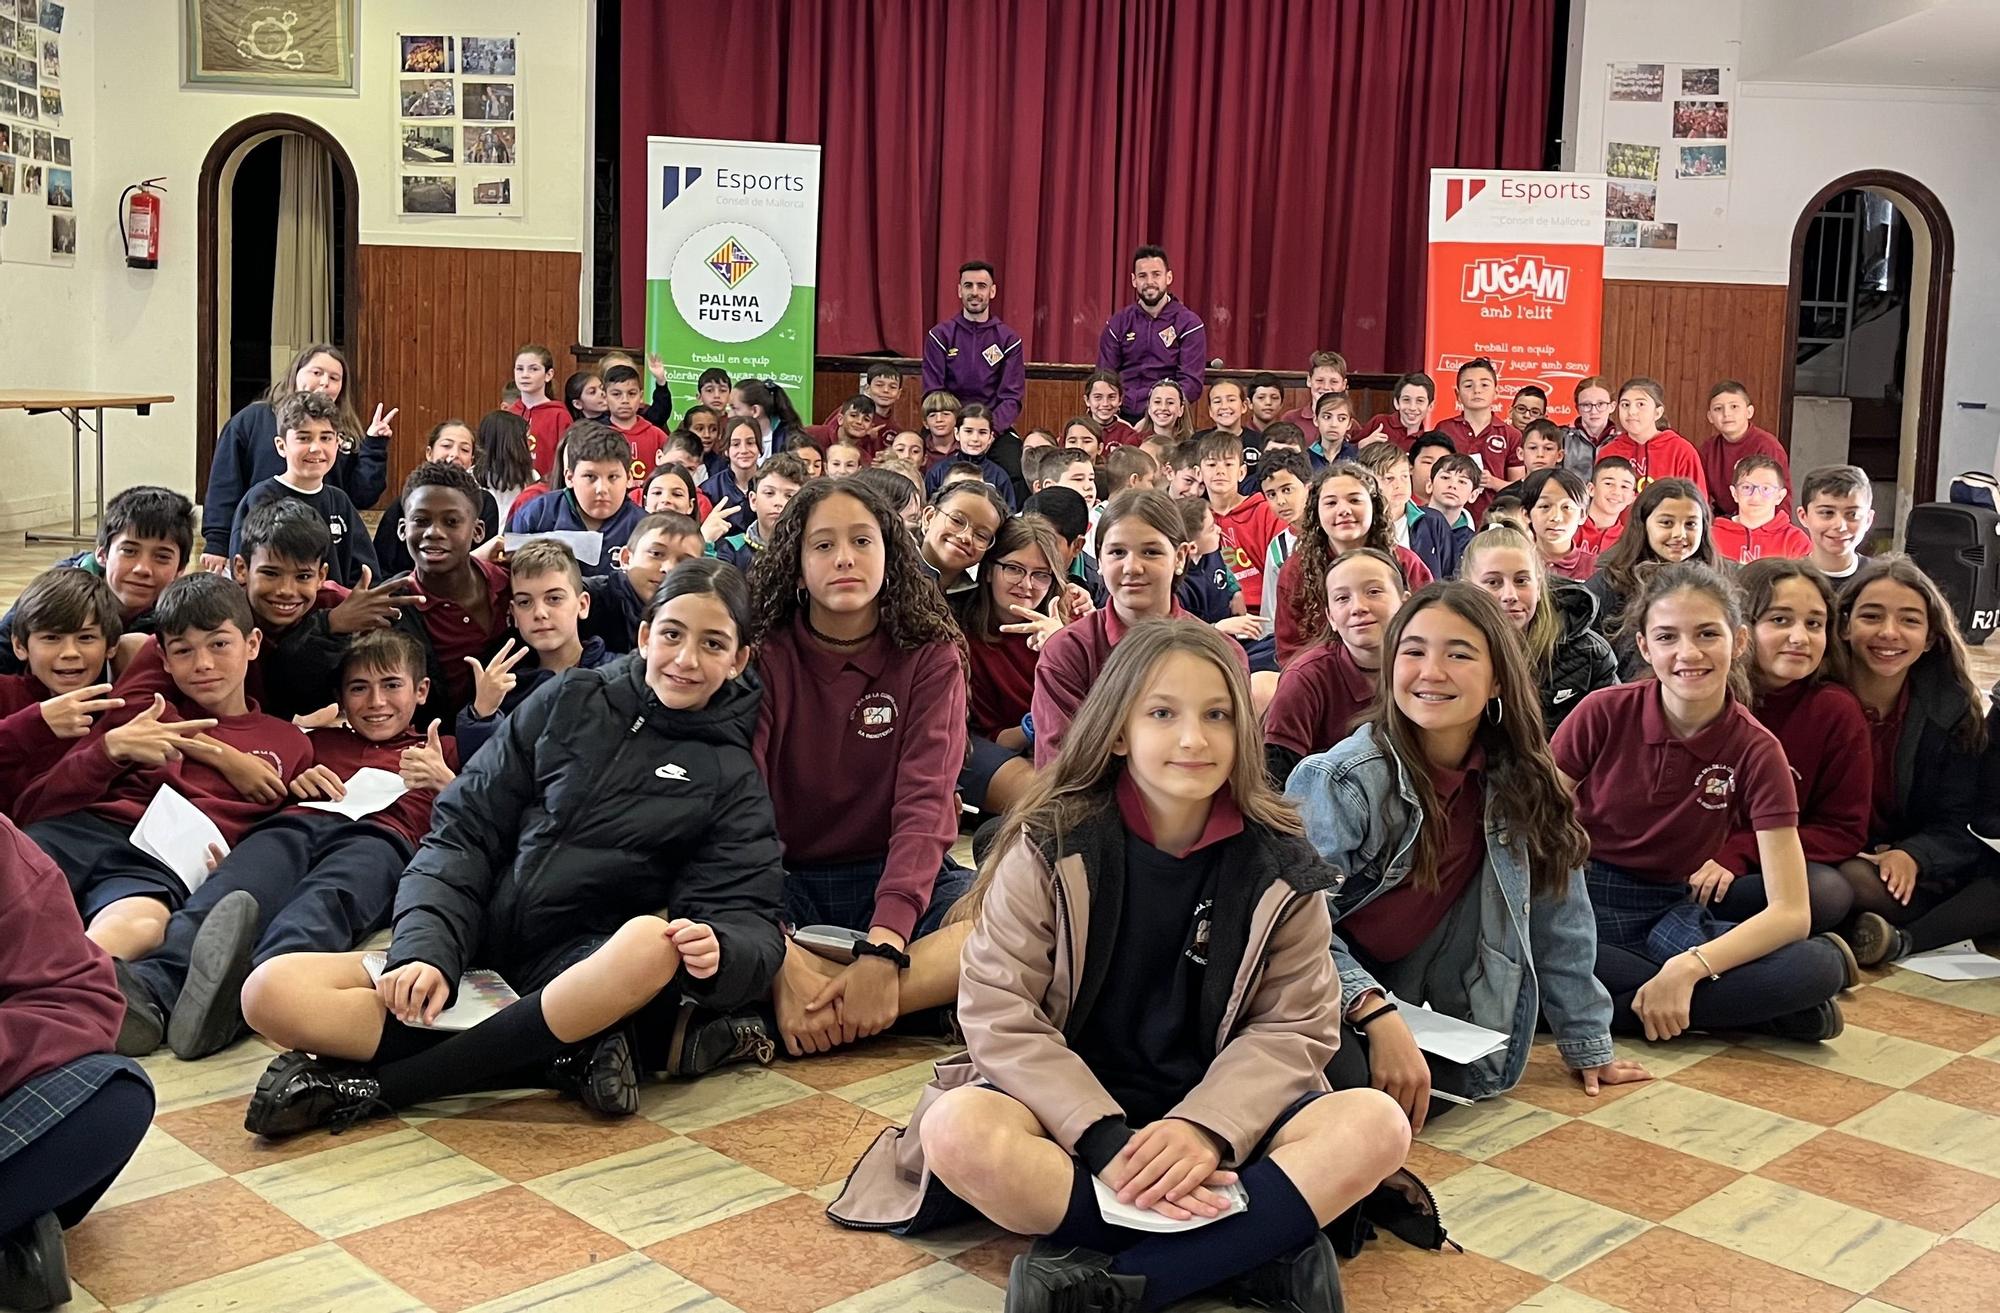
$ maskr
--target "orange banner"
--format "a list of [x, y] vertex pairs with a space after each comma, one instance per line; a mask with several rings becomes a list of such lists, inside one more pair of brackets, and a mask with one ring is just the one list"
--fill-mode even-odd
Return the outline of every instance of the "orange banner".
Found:
[[1567, 424], [1574, 419], [1573, 393], [1576, 380], [1599, 371], [1603, 298], [1603, 203], [1605, 179], [1600, 175], [1432, 170], [1425, 365], [1440, 389], [1432, 417], [1438, 420], [1457, 412], [1453, 389], [1456, 369], [1470, 359], [1485, 356], [1496, 364], [1502, 415], [1520, 387], [1539, 385], [1548, 395], [1548, 417]]

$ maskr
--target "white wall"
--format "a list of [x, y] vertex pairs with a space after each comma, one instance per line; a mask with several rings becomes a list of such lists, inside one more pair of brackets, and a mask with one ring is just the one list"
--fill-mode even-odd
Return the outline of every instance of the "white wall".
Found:
[[[153, 389], [178, 398], [145, 420], [113, 415], [107, 487], [157, 481], [192, 491], [195, 477], [197, 185], [203, 158], [220, 133], [243, 119], [266, 113], [291, 113], [326, 127], [351, 157], [357, 176], [362, 243], [571, 250], [586, 249], [589, 229], [590, 0], [370, 0], [359, 6], [359, 94], [269, 94], [238, 88], [180, 87], [181, 4], [158, 0], [115, 4], [115, 21], [101, 21], [107, 0], [76, 0], [66, 21], [86, 28], [64, 42], [66, 110], [89, 125], [79, 131], [80, 250], [76, 270], [29, 271], [37, 342], [25, 361], [16, 350], [21, 271], [10, 265], [1, 273], [0, 376], [6, 383]], [[519, 97], [527, 212], [515, 219], [398, 216], [397, 33], [521, 34], [522, 50]], [[161, 268], [144, 272], [123, 267], [113, 202], [126, 184], [157, 175], [168, 179]], [[21, 478], [0, 482], [0, 525], [11, 525], [27, 506], [51, 503], [67, 512], [68, 478], [66, 444], [51, 468], [38, 457]], [[0, 435], [12, 462], [18, 421], [0, 421]]]
[[[60, 132], [72, 139], [79, 222], [78, 254], [73, 268], [11, 262], [0, 266], [0, 386], [91, 390], [95, 383], [95, 344], [91, 324], [97, 281], [107, 274], [108, 251], [95, 228], [112, 216], [115, 193], [107, 197], [91, 166], [96, 151], [94, 40], [100, 0], [83, 0], [67, 6], [61, 43], [64, 116]], [[31, 418], [18, 411], [0, 411], [0, 445], [6, 477], [0, 480], [0, 532], [15, 533], [33, 524], [67, 523], [70, 504], [70, 436], [67, 422], [54, 413]], [[29, 234], [16, 206], [14, 220], [23, 229], [8, 228], [8, 243], [49, 240], [47, 230]], [[86, 468], [86, 497], [93, 474]]]
[[[1952, 222], [1956, 240], [1941, 428], [1940, 487], [1963, 468], [1993, 468], [2000, 426], [2000, 243], [1993, 240], [1995, 214], [2000, 213], [2000, 93], [1893, 86], [1895, 66], [1884, 65], [1881, 86], [1828, 86], [1740, 81], [1729, 141], [1733, 187], [1722, 249], [1706, 251], [1606, 251], [1606, 277], [1781, 284], [1788, 280], [1791, 236], [1801, 213], [1820, 188], [1851, 171], [1880, 168], [1903, 172], [1935, 192]], [[1604, 68], [1609, 62], [1659, 61], [1771, 66], [1753, 50], [1761, 28], [1743, 29], [1746, 5], [1737, 0], [1679, 0], [1665, 5], [1640, 0], [1586, 0], [1581, 58], [1571, 94], [1578, 97], [1575, 167], [1602, 167]], [[1965, 401], [1985, 401], [1995, 408], [1982, 411], [1961, 409]]]

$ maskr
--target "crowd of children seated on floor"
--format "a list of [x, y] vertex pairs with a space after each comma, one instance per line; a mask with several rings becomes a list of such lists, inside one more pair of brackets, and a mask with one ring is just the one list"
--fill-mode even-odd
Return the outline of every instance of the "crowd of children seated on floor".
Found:
[[[1125, 379], [1092, 373], [1062, 429], [1014, 433], [990, 407], [931, 391], [912, 431], [890, 423], [901, 379], [883, 366], [821, 425], [805, 425], [781, 387], [709, 371], [676, 415], [659, 364], [612, 357], [560, 386], [542, 347], [516, 356], [508, 406], [438, 426], [371, 537], [395, 411], [361, 422], [343, 354], [317, 345], [220, 435], [202, 514], [178, 491], [136, 486], [111, 499], [94, 549], [37, 575], [0, 623], [0, 1209], [5, 1303], [50, 1303], [60, 1287], [61, 1237], [117, 1176], [153, 1110], [139, 1055], [201, 1059], [254, 1030], [281, 1048], [246, 1107], [247, 1129], [279, 1138], [473, 1090], [553, 1087], [607, 1117], [633, 1114], [641, 1082], [830, 1051], [897, 1026], [964, 1036], [905, 1130], [884, 1133], [829, 1212], [840, 1223], [914, 1231], [969, 1211], [1047, 1241], [1016, 1263], [1009, 1307], [1154, 1308], [1209, 1285], [1280, 1307], [1324, 1308], [1358, 1211], [1390, 1210], [1409, 1135], [1447, 1101], [1491, 1097], [1519, 1081], [1540, 1024], [1587, 1092], [1648, 1076], [1611, 1038], [1746, 1029], [1811, 1043], [1836, 1037], [1858, 968], [2000, 928], [2000, 864], [1975, 834], [2000, 834], [2000, 750], [1948, 604], [1907, 557], [1858, 554], [1874, 522], [1868, 478], [1842, 465], [1793, 477], [1739, 384], [1716, 385], [1700, 450], [1667, 426], [1659, 384], [1582, 379], [1568, 428], [1527, 388], [1504, 421], [1488, 361], [1457, 370], [1459, 413], [1429, 428], [1433, 379], [1399, 378], [1392, 411], [1359, 422], [1337, 354], [1311, 357], [1309, 404], [1285, 415], [1276, 378], [1214, 381], [1199, 434], [1179, 380], [1163, 378], [1128, 423]], [[169, 788], [211, 819], [224, 842], [191, 879], [133, 833]], [[1428, 1059], [1400, 1012], [1424, 1004], [1502, 1032], [1507, 1046], [1468, 1067]], [[497, 970], [520, 999], [469, 1030], [430, 1029], [470, 968]], [[1105, 1222], [1098, 1187], [1130, 1206], [1209, 1226], [1156, 1236]], [[979, 818], [977, 875], [950, 852]], [[380, 962], [356, 950], [387, 928]]]

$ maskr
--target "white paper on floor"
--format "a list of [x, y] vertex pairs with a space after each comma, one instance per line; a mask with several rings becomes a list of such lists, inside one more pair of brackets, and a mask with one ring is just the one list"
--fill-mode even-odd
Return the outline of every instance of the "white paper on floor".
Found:
[[1943, 981], [1959, 981], [2000, 978], [2000, 959], [1978, 951], [1971, 940], [1964, 940], [1957, 943], [1902, 959], [1896, 965], [1928, 977]]

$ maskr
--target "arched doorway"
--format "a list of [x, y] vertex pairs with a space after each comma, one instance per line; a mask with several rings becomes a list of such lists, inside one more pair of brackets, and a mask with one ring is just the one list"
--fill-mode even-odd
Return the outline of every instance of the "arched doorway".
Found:
[[[1911, 177], [1890, 170], [1867, 170], [1830, 181], [1803, 209], [1792, 236], [1786, 322], [1786, 358], [1780, 412], [1791, 436], [1795, 474], [1812, 465], [1839, 462], [1862, 464], [1879, 483], [1893, 483], [1896, 495], [1889, 505], [1878, 497], [1877, 520], [1900, 548], [1909, 508], [1937, 497], [1940, 432], [1954, 239], [1949, 219], [1934, 193]], [[1848, 432], [1823, 424], [1795, 424], [1799, 397], [1846, 399]]]
[[[273, 343], [296, 333], [271, 325], [272, 308], [256, 300], [277, 281], [275, 260], [309, 265], [321, 304], [312, 317], [328, 339], [344, 347], [351, 343], [358, 319], [358, 186], [352, 161], [336, 140], [321, 126], [293, 114], [267, 114], [245, 119], [220, 134], [205, 156], [198, 183], [197, 418], [197, 486], [204, 492], [219, 426], [270, 376]], [[275, 228], [282, 222], [291, 226], [289, 236], [280, 239]], [[238, 306], [247, 319], [239, 326]]]

